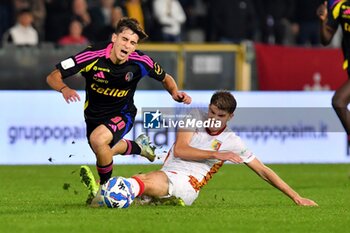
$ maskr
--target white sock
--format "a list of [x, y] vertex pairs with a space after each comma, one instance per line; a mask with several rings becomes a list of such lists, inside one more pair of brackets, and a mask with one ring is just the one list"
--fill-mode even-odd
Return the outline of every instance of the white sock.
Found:
[[140, 192], [140, 186], [138, 182], [133, 178], [127, 178], [126, 180], [130, 182], [131, 184], [131, 188], [135, 195], [136, 196], [138, 196]]

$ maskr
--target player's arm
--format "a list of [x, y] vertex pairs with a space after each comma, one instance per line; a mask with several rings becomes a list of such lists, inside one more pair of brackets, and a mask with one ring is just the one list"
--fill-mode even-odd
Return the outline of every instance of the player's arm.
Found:
[[197, 160], [212, 159], [216, 159], [226, 161], [226, 160], [230, 161], [234, 163], [242, 163], [243, 161], [240, 156], [232, 152], [228, 151], [222, 152], [206, 150], [199, 149], [194, 147], [190, 146], [190, 142], [194, 134], [195, 133], [191, 131], [179, 130], [177, 134], [177, 137], [174, 146], [174, 156], [185, 160]]
[[175, 101], [180, 102], [182, 102], [186, 104], [190, 104], [192, 100], [191, 97], [184, 92], [182, 92], [178, 91], [178, 88], [176, 83], [172, 76], [168, 74], [165, 74], [165, 76], [163, 80], [162, 79], [162, 83], [164, 87], [169, 93]]
[[73, 102], [80, 101], [80, 97], [76, 90], [72, 89], [66, 84], [65, 84], [63, 80], [68, 77], [70, 77], [80, 72], [86, 71], [86, 67], [90, 65], [95, 61], [98, 56], [95, 51], [101, 48], [93, 48], [92, 46], [88, 46], [86, 49], [80, 52], [73, 56], [67, 58], [56, 65], [56, 69], [51, 72], [47, 77], [47, 82], [50, 87], [55, 90], [61, 92], [64, 98], [67, 103]]
[[328, 18], [327, 1], [326, 1], [318, 7], [316, 13], [319, 18], [320, 22], [320, 33], [321, 43], [324, 45], [328, 45], [331, 41], [336, 31], [335, 29], [328, 25]]
[[175, 143], [174, 146], [174, 156], [182, 159], [189, 160], [215, 159], [215, 151], [208, 151], [195, 148], [189, 145], [192, 137], [195, 134], [192, 131], [178, 130]]
[[49, 86], [53, 89], [57, 91], [62, 93], [63, 96], [67, 103], [73, 102], [80, 101], [80, 97], [78, 93], [73, 89], [69, 88], [69, 86], [63, 82], [62, 76], [61, 72], [57, 69], [55, 69], [48, 75], [46, 79]]
[[282, 192], [294, 201], [297, 205], [306, 206], [317, 206], [317, 203], [309, 199], [301, 197], [298, 193], [294, 190], [276, 174], [273, 170], [269, 168], [256, 158], [255, 158], [250, 162], [245, 164], [249, 167], [263, 179]]

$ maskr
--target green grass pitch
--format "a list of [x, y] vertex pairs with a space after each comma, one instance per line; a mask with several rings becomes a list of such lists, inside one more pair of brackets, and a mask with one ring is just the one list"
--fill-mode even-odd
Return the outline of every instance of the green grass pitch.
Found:
[[[245, 165], [225, 165], [203, 189], [195, 203], [189, 207], [157, 206], [133, 206], [127, 209], [95, 209], [85, 206], [85, 200], [87, 192], [79, 180], [79, 165], [25, 166], [0, 166], [0, 233], [36, 233], [55, 232], [59, 233], [72, 232], [85, 233], [89, 232], [100, 233], [116, 232], [144, 233], [197, 232], [203, 233], [210, 232], [220, 233], [225, 232], [295, 232], [340, 233], [349, 232], [350, 226], [350, 164], [299, 164], [279, 165], [268, 165], [289, 184], [302, 195], [316, 201], [320, 207], [298, 207], [291, 200], [262, 180]], [[124, 165], [114, 167], [114, 175], [130, 176], [137, 173], [150, 171], [159, 168], [159, 165]], [[96, 175], [95, 168], [91, 167]]]

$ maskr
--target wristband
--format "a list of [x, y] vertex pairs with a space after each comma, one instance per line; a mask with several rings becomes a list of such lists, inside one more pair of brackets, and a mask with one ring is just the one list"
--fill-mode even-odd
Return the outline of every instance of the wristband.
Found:
[[67, 87], [66, 85], [64, 86], [63, 87], [59, 89], [59, 93], [60, 91], [62, 94], [62, 90]]

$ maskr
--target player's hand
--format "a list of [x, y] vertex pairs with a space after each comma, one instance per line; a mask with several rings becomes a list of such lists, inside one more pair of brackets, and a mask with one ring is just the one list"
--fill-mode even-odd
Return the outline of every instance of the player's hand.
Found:
[[190, 104], [192, 102], [192, 98], [184, 92], [176, 92], [176, 93], [172, 95], [172, 97], [175, 101], [180, 102], [182, 102], [186, 104]]
[[225, 161], [229, 161], [236, 164], [243, 163], [243, 162], [242, 158], [238, 155], [230, 151], [221, 151], [216, 153], [215, 158], [221, 160]]
[[321, 21], [325, 21], [327, 18], [328, 12], [327, 5], [327, 1], [323, 1], [325, 2], [319, 6], [316, 11], [317, 16], [318, 16]]
[[299, 197], [294, 200], [294, 201], [297, 205], [302, 206], [317, 206], [319, 205], [315, 202], [313, 200], [301, 197]]
[[62, 91], [61, 91], [64, 98], [67, 103], [80, 101], [80, 98], [79, 94], [75, 91], [77, 90], [72, 89], [67, 86], [66, 88], [62, 89]]

